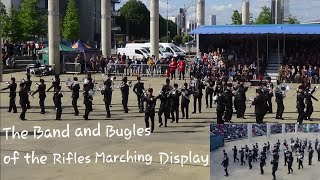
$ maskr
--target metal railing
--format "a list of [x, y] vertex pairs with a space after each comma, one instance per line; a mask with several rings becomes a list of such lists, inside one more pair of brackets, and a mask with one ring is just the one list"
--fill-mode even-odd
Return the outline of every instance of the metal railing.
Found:
[[80, 74], [81, 72], [81, 64], [79, 63], [64, 63], [64, 69], [65, 73], [67, 73]]

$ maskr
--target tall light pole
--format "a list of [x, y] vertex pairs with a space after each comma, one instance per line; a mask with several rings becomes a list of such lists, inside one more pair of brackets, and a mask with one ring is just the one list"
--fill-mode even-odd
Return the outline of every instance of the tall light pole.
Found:
[[60, 41], [59, 14], [59, 1], [57, 0], [48, 0], [48, 38], [49, 44], [48, 42], [49, 48], [49, 65], [53, 66], [55, 74], [60, 74], [61, 70], [60, 61], [60, 54], [59, 47]]
[[158, 60], [159, 56], [159, 0], [150, 0], [150, 42], [151, 46], [150, 47], [151, 55], [154, 55]]
[[167, 39], [167, 44], [169, 40], [169, 33], [168, 35], [169, 30], [168, 23], [169, 22], [168, 19], [168, 1], [170, 0], [167, 0], [167, 17], [166, 24], [167, 28], [166, 26], [167, 31], [166, 29]]

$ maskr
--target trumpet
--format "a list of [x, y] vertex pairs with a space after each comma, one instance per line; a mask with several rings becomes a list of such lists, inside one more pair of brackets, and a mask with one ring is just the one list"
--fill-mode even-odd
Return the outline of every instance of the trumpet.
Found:
[[42, 84], [39, 83], [37, 82], [34, 84], [38, 87]]
[[11, 85], [12, 83], [8, 81], [7, 83], [6, 81], [6, 84]]

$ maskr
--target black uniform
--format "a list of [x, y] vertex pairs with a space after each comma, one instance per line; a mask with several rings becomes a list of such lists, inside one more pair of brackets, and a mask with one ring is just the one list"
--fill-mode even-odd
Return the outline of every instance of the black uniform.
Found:
[[205, 87], [203, 83], [198, 79], [197, 78], [195, 86], [193, 90], [194, 104], [194, 109], [193, 113], [196, 113], [197, 105], [197, 100], [198, 102], [199, 113], [201, 113], [201, 106], [202, 102], [203, 90]]
[[252, 163], [253, 157], [252, 153], [250, 152], [249, 151], [248, 157], [249, 169], [253, 169], [251, 168], [253, 167], [251, 163]]
[[293, 165], [293, 158], [292, 153], [289, 153], [289, 154], [286, 160], [287, 160], [288, 168], [288, 173], [289, 175], [292, 171], [293, 174], [292, 163]]
[[277, 106], [276, 119], [281, 119], [284, 117], [282, 117], [284, 110], [284, 106], [283, 102], [284, 96], [281, 90], [277, 87], [275, 91], [275, 95]]
[[[55, 92], [56, 90], [60, 85], [60, 78], [55, 78], [52, 83], [51, 87], [48, 88], [47, 92], [51, 90], [53, 87]], [[55, 99], [53, 95], [53, 101], [55, 106], [56, 106]]]
[[245, 165], [244, 156], [245, 153], [243, 147], [240, 151], [239, 149], [240, 155], [240, 157], [241, 165]]
[[319, 162], [320, 160], [320, 145], [317, 149], [318, 159]]
[[225, 114], [224, 118], [226, 122], [231, 122], [233, 111], [233, 105], [232, 100], [233, 94], [231, 90], [227, 90], [224, 92], [225, 102]]
[[139, 111], [141, 114], [144, 110], [144, 102], [142, 101], [143, 95], [145, 89], [144, 87], [144, 83], [140, 82], [139, 82], [135, 84], [133, 90], [137, 97], [138, 103]]
[[297, 96], [297, 105], [296, 107], [298, 111], [298, 123], [302, 124], [300, 123], [302, 123], [304, 118], [305, 118], [305, 111], [304, 113], [305, 106], [304, 102], [305, 94], [301, 92], [302, 93], [298, 93]]
[[[273, 112], [272, 107], [272, 102], [273, 92], [268, 91], [267, 93], [266, 91], [266, 96], [267, 102], [266, 100], [267, 105], [267, 109], [268, 113], [272, 113]], [[268, 90], [274, 89], [272, 88], [274, 87], [272, 82], [268, 83], [267, 82], [266, 86]]]
[[246, 92], [248, 89], [248, 87], [244, 87], [241, 83], [238, 87], [237, 92], [237, 118], [244, 118], [244, 116], [246, 108]]
[[[157, 99], [161, 99], [159, 100], [161, 101], [158, 113], [159, 122], [160, 124], [160, 128], [163, 124], [162, 118], [162, 114], [164, 114], [165, 120], [165, 127], [167, 127], [167, 121], [169, 117], [170, 112], [170, 108], [168, 108], [170, 103], [168, 95], [168, 92], [167, 91], [163, 91], [159, 94], [161, 95], [158, 95]], [[165, 90], [164, 88], [163, 90]]]
[[46, 92], [46, 85], [44, 83], [40, 83], [42, 84], [38, 85], [38, 87], [36, 91], [32, 93], [32, 96], [37, 93], [39, 93], [39, 103], [41, 111], [41, 114], [45, 114], [45, 106], [44, 104], [46, 96], [45, 90]]
[[223, 161], [221, 165], [223, 165], [225, 173], [226, 173], [225, 176], [228, 176], [228, 171], [229, 159], [225, 154]]
[[276, 180], [276, 175], [275, 174], [278, 169], [278, 161], [276, 160], [272, 160], [271, 162], [272, 166], [272, 170], [273, 180]]
[[181, 95], [181, 92], [176, 89], [172, 90], [169, 94], [170, 98], [170, 104], [171, 116], [172, 120], [171, 123], [175, 121], [177, 124], [179, 121], [179, 105], [180, 101], [179, 100], [181, 99], [179, 99]]
[[263, 119], [266, 113], [265, 101], [265, 97], [261, 94], [257, 96], [252, 103], [255, 107], [256, 123], [261, 124], [259, 123], [263, 123]]
[[128, 106], [129, 90], [129, 84], [128, 86], [127, 82], [121, 82], [120, 88], [121, 90], [122, 98], [122, 102], [123, 108], [126, 114], [127, 112], [128, 114]]
[[311, 149], [310, 148], [308, 156], [309, 164], [310, 166], [312, 164], [312, 160], [314, 151], [315, 150]]
[[303, 170], [303, 159], [304, 157], [303, 152], [300, 151], [300, 155], [298, 157], [298, 168], [299, 170], [301, 166]]
[[306, 93], [305, 94], [306, 111], [306, 115], [305, 119], [310, 120], [312, 114], [314, 110], [313, 103], [312, 104], [312, 99], [316, 100], [317, 101], [319, 100], [313, 96], [312, 93], [313, 92], [311, 92], [307, 89]]
[[190, 96], [192, 93], [192, 91], [191, 90], [187, 88], [188, 89], [183, 89], [181, 95], [182, 95], [181, 102], [181, 107], [182, 117], [188, 119], [189, 117], [189, 110]]
[[[28, 78], [25, 82], [25, 87], [28, 93], [31, 91], [32, 81], [29, 79]], [[27, 96], [27, 109], [30, 109], [31, 108], [29, 98], [29, 96]]]
[[61, 120], [62, 108], [62, 104], [61, 99], [63, 96], [63, 95], [60, 91], [56, 90], [55, 94], [54, 92], [54, 96], [56, 107], [56, 120]]
[[89, 88], [85, 88], [84, 93], [83, 91], [84, 102], [85, 108], [85, 112], [84, 116], [83, 116], [85, 120], [88, 120], [89, 113], [92, 111], [92, 104], [93, 98], [89, 93], [90, 88], [89, 90]]
[[75, 113], [73, 114], [77, 116], [78, 114], [79, 116], [79, 109], [78, 111], [77, 101], [79, 98], [80, 85], [78, 84], [72, 84], [70, 88], [72, 91], [72, 105], [74, 109]]
[[19, 91], [20, 102], [19, 100], [19, 102], [22, 109], [22, 111], [20, 115], [20, 119], [22, 120], [26, 120], [25, 117], [25, 116], [27, 109], [28, 97], [27, 99], [28, 95], [28, 92], [25, 88], [25, 87]]
[[105, 117], [109, 118], [111, 117], [110, 108], [112, 93], [112, 89], [110, 87], [106, 87], [105, 89], [101, 91], [101, 93], [104, 97], [103, 99], [105, 103], [105, 109], [106, 107], [107, 116]]
[[237, 153], [238, 151], [236, 147], [235, 147], [232, 149], [233, 151], [234, 162], [236, 162], [236, 160], [239, 161], [239, 159], [237, 157]]
[[16, 92], [17, 84], [14, 82], [13, 82], [9, 84], [8, 87], [1, 89], [4, 90], [8, 89], [10, 90], [9, 97], [10, 97], [9, 104], [9, 108], [8, 112], [14, 111], [13, 112], [13, 113], [17, 113], [17, 109], [15, 101], [16, 96]]
[[214, 86], [214, 81], [210, 78], [206, 83], [205, 95], [206, 101], [206, 105], [207, 109], [209, 106], [209, 101], [210, 103], [210, 108], [212, 108], [213, 95], [214, 89], [213, 90]]
[[150, 127], [149, 122], [149, 117], [151, 121], [151, 132], [155, 131], [154, 130], [154, 122], [155, 112], [156, 100], [155, 96], [151, 95], [148, 95], [143, 98], [144, 101], [146, 101], [145, 118], [146, 129]]
[[260, 168], [261, 174], [264, 174], [264, 169], [263, 168], [266, 164], [265, 160], [266, 162], [266, 155], [263, 153], [261, 153], [260, 160]]
[[217, 100], [216, 98], [217, 107], [216, 105], [217, 117], [217, 124], [222, 124], [224, 123], [223, 119], [223, 115], [225, 110], [225, 97], [221, 95], [218, 95]]

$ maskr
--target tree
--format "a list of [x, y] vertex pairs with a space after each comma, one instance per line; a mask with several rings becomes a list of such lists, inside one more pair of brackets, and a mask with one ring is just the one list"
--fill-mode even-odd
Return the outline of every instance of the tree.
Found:
[[0, 2], [0, 16], [1, 20], [0, 24], [1, 22], [1, 27], [3, 27], [5, 23], [5, 22], [8, 17], [6, 10], [6, 8], [2, 2]]
[[231, 16], [232, 21], [232, 25], [241, 25], [242, 23], [242, 16], [239, 12], [238, 10], [234, 10], [233, 13], [232, 18]]
[[183, 44], [184, 44], [193, 40], [193, 36], [189, 35], [186, 35], [183, 39]]
[[68, 40], [74, 41], [79, 38], [80, 34], [79, 12], [75, 4], [75, 0], [69, 0], [69, 2], [67, 8], [66, 15], [63, 21], [63, 26], [62, 37]]
[[41, 11], [38, 6], [38, 0], [23, 0], [23, 1], [19, 10], [19, 17], [23, 31], [23, 35], [28, 39], [31, 38], [35, 39], [36, 36], [45, 36], [47, 33], [47, 15], [45, 10]]
[[300, 20], [299, 22], [298, 19], [296, 17], [289, 15], [288, 22], [288, 24], [300, 24]]
[[269, 7], [265, 6], [264, 7], [263, 5], [262, 10], [259, 15], [256, 19], [255, 25], [256, 24], [272, 24], [272, 16], [271, 9]]
[[178, 35], [177, 35], [175, 36], [174, 36], [173, 40], [174, 44], [178, 45], [179, 46], [182, 42], [182, 36]]
[[17, 42], [22, 40], [23, 39], [24, 39], [23, 35], [23, 31], [21, 25], [21, 23], [19, 17], [19, 11], [14, 10], [16, 9], [11, 9], [9, 13], [9, 16], [6, 17], [3, 28], [3, 37], [10, 39], [13, 42]]

